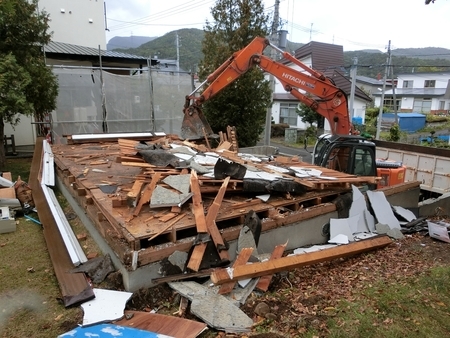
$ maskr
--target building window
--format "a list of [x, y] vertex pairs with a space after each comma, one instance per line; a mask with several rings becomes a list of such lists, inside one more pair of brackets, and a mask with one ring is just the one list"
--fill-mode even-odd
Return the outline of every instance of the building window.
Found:
[[431, 99], [429, 98], [422, 98], [424, 99], [419, 98], [415, 98], [414, 101], [413, 112], [416, 112], [421, 113], [421, 112], [425, 113], [429, 113], [431, 110]]
[[297, 121], [298, 115], [296, 111], [297, 104], [281, 103], [280, 104], [280, 123], [285, 123], [290, 125], [291, 126], [295, 126], [297, 125]]
[[437, 81], [433, 80], [425, 80], [424, 85], [425, 88], [434, 88], [435, 86], [435, 82]]
[[394, 107], [394, 101], [392, 97], [386, 97], [384, 100], [384, 107], [388, 107], [387, 108], [392, 111], [397, 111], [400, 109], [401, 105], [401, 98], [396, 98], [396, 107]]
[[445, 101], [439, 101], [439, 110], [444, 110], [445, 108]]
[[403, 88], [413, 88], [413, 80], [404, 80], [403, 83]]

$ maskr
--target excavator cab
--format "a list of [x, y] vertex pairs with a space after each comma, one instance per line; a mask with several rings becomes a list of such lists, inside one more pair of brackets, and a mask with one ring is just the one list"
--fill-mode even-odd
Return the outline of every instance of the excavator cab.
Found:
[[375, 148], [375, 144], [359, 136], [349, 135], [337, 135], [325, 134], [320, 136], [314, 148], [313, 157], [313, 164], [339, 171], [360, 176], [376, 176], [377, 171], [376, 167]]

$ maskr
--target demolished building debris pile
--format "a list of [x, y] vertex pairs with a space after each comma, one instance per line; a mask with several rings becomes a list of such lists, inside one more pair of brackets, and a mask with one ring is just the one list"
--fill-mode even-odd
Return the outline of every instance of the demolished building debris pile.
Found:
[[[203, 146], [181, 141], [175, 137], [164, 136], [144, 141], [121, 139], [116, 142], [91, 143], [53, 146], [51, 157], [55, 162], [58, 176], [66, 183], [90, 216], [95, 220], [96, 227], [109, 242], [128, 269], [136, 269], [143, 264], [157, 261], [165, 261], [180, 274], [187, 271], [199, 271], [199, 276], [211, 276], [204, 285], [194, 282], [176, 282], [179, 278], [175, 275], [166, 280], [171, 288], [181, 295], [182, 303], [191, 302], [190, 312], [215, 329], [230, 332], [248, 332], [254, 321], [239, 309], [253, 290], [266, 291], [274, 274], [304, 266], [349, 256], [385, 247], [393, 241], [388, 238], [401, 239], [405, 230], [420, 223], [412, 212], [400, 206], [391, 207], [383, 191], [368, 191], [364, 197], [357, 185], [374, 184], [374, 178], [357, 177], [309, 165], [296, 159], [259, 157], [231, 152], [224, 149], [211, 151]], [[283, 226], [302, 219], [301, 214], [309, 209], [326, 207], [333, 198], [352, 191], [352, 201], [347, 218], [330, 219], [327, 237], [330, 245], [312, 246], [297, 249], [291, 254], [285, 256], [286, 243], [276, 245], [271, 252], [258, 253], [259, 236], [269, 229]], [[84, 326], [123, 318], [123, 308], [105, 305], [117, 296], [108, 296], [103, 300], [96, 294], [115, 293], [86, 287], [82, 278], [75, 283], [61, 288], [68, 305], [81, 303], [85, 313]], [[81, 262], [79, 267], [69, 272], [84, 272], [99, 282], [112, 270], [111, 264], [102, 259]], [[67, 267], [71, 264], [59, 244], [50, 252], [60, 284], [69, 278]], [[40, 214], [48, 214], [43, 201], [45, 184], [34, 184], [39, 180], [35, 160], [32, 169], [33, 185]], [[448, 224], [437, 221], [428, 223], [430, 234], [442, 240], [448, 233]], [[48, 225], [55, 221], [44, 217], [43, 221], [47, 242], [57, 233], [58, 227]], [[204, 264], [211, 251], [216, 252], [216, 261], [207, 265], [207, 271]], [[237, 241], [236, 252], [231, 252], [227, 244], [228, 239]], [[118, 292], [125, 305], [132, 293]], [[102, 309], [106, 306], [114, 312], [107, 319]], [[198, 335], [206, 326], [195, 328], [192, 336]], [[64, 294], [79, 289], [80, 294]], [[187, 307], [180, 306], [180, 315]], [[82, 277], [80, 273], [72, 275]]]
[[[296, 158], [279, 157], [273, 158], [238, 153], [227, 150], [232, 145], [228, 142], [220, 144], [215, 151], [210, 151], [206, 146], [180, 140], [175, 136], [152, 137], [144, 141], [120, 139], [116, 142], [86, 143], [52, 146], [57, 174], [76, 196], [78, 201], [84, 206], [93, 205], [101, 212], [93, 217], [100, 232], [105, 235], [124, 264], [132, 268], [160, 260], [176, 251], [188, 251], [194, 242], [192, 238], [212, 238], [223, 261], [229, 259], [224, 251], [226, 241], [237, 238], [238, 232], [234, 227], [242, 224], [246, 214], [253, 209], [263, 220], [262, 231], [295, 221], [304, 209], [330, 202], [339, 194], [350, 190], [352, 184], [374, 183], [374, 177], [358, 177], [301, 162]], [[197, 271], [201, 260], [204, 243], [196, 246], [192, 259], [201, 258], [191, 264], [192, 270]], [[137, 254], [137, 260], [131, 256]]]

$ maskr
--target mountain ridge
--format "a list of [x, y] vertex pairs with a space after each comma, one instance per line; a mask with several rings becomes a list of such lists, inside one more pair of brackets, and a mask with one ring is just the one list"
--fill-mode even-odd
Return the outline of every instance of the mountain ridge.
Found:
[[[202, 57], [201, 45], [204, 34], [203, 30], [193, 28], [191, 29], [182, 29], [169, 32], [160, 37], [156, 37], [144, 43], [137, 47], [129, 48], [115, 48], [115, 50], [137, 55], [156, 57], [160, 59], [172, 60], [176, 60], [176, 34], [179, 38], [180, 67], [186, 71], [191, 71], [195, 69]], [[413, 71], [450, 71], [450, 49], [438, 47], [427, 47], [423, 48], [404, 48], [392, 50], [392, 62], [395, 74], [406, 73]], [[350, 51], [344, 51], [344, 65], [339, 65], [348, 71], [353, 63], [353, 58], [358, 57], [358, 74], [375, 78], [384, 73], [387, 54], [379, 50], [369, 49], [364, 50]], [[291, 53], [305, 44], [292, 42], [288, 40], [286, 51]]]

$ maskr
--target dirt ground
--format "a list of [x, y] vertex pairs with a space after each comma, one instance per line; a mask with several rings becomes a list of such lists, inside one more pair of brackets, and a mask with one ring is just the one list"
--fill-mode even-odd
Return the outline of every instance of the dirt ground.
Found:
[[[263, 325], [269, 333], [259, 333], [255, 332], [241, 336], [264, 338], [286, 337], [301, 333], [313, 328], [325, 336], [327, 332], [327, 320], [333, 316], [339, 301], [343, 299], [350, 301], [355, 298], [355, 292], [371, 285], [371, 281], [399, 282], [411, 277], [417, 277], [427, 273], [431, 267], [449, 265], [450, 259], [447, 248], [450, 244], [435, 240], [422, 233], [416, 233], [394, 242], [386, 248], [346, 259], [339, 259], [275, 275], [268, 291], [263, 294], [252, 293], [245, 304], [240, 308], [259, 325]], [[127, 307], [133, 310], [149, 311], [153, 309], [168, 313], [178, 306], [179, 298], [165, 283], [154, 288], [143, 290], [134, 294]], [[209, 331], [205, 337], [237, 337], [240, 335], [226, 335], [222, 332]], [[187, 310], [186, 318], [195, 319]]]

